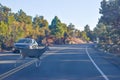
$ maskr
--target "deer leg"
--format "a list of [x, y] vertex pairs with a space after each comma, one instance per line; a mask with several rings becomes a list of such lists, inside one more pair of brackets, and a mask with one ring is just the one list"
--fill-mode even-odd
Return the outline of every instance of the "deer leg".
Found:
[[14, 67], [18, 66], [17, 65], [17, 63], [18, 63], [24, 58], [25, 58], [21, 53], [20, 56], [15, 62]]
[[36, 66], [37, 68], [38, 66], [38, 62], [37, 64], [38, 60], [35, 62]]
[[40, 57], [36, 58], [38, 59], [38, 66], [40, 66], [41, 62], [41, 61]]
[[15, 62], [14, 67], [16, 67], [18, 62], [18, 58]]
[[20, 53], [20, 57], [15, 61], [14, 67], [18, 66], [17, 65], [17, 64], [21, 58], [22, 57]]
[[40, 58], [38, 58], [36, 62], [36, 67], [39, 67], [41, 63]]
[[39, 67], [41, 63], [41, 59], [39, 57], [38, 61], [38, 65]]

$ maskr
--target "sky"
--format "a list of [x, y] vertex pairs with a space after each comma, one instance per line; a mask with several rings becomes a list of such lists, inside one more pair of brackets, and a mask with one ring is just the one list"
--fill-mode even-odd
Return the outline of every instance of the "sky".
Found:
[[66, 23], [68, 25], [71, 23], [75, 25], [75, 28], [80, 30], [84, 30], [84, 26], [88, 24], [89, 25], [91, 30], [95, 27], [96, 27], [97, 22], [98, 24], [98, 19], [99, 19], [101, 15], [99, 14], [100, 4], [100, 2], [103, 0], [0, 0], [0, 2], [1, 4], [10, 8], [11, 8], [12, 12], [16, 13], [21, 9], [28, 15], [32, 16], [33, 17], [37, 16], [35, 15], [43, 16], [44, 16], [44, 17], [49, 23], [50, 25], [52, 20], [56, 15], [60, 19], [62, 23]]

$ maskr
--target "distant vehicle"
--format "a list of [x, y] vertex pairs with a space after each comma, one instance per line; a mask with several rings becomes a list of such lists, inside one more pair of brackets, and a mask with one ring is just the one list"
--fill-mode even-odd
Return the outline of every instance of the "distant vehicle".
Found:
[[34, 39], [28, 38], [23, 38], [19, 40], [15, 43], [14, 42], [14, 47], [13, 52], [16, 53], [20, 53], [20, 49], [34, 49], [38, 48], [38, 44]]

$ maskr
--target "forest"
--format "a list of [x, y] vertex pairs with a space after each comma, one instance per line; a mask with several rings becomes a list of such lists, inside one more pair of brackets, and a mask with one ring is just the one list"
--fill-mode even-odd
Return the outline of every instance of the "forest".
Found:
[[67, 24], [61, 21], [58, 16], [54, 16], [54, 17], [51, 22], [52, 23], [48, 23], [48, 21], [42, 16], [37, 15], [34, 17], [31, 16], [26, 14], [22, 9], [18, 10], [18, 12], [16, 13], [12, 12], [11, 8], [8, 7], [1, 4], [0, 5], [0, 45], [4, 44], [3, 43], [7, 46], [12, 46], [14, 42], [21, 38], [28, 37], [36, 39], [39, 44], [42, 44], [42, 41], [47, 38], [48, 38], [50, 43], [55, 44], [78, 44], [80, 40], [82, 44], [83, 43], [93, 42], [97, 41], [98, 47], [103, 49], [106, 51], [120, 53], [120, 0], [104, 0], [100, 3], [101, 5], [99, 9], [99, 12], [101, 15], [98, 22], [96, 26], [93, 30], [91, 30], [89, 24], [85, 24], [87, 25], [83, 26], [85, 30], [81, 31], [75, 28], [75, 25], [71, 23], [67, 25]]
[[101, 8], [99, 10], [99, 14], [100, 12], [101, 16], [97, 25], [94, 30], [95, 36], [98, 37], [99, 41], [99, 47], [103, 48], [104, 50], [109, 52], [116, 53], [120, 53], [120, 0], [103, 0], [101, 3]]
[[[29, 15], [27, 15], [21, 8], [17, 13], [13, 13], [11, 9], [5, 6], [4, 7], [1, 3], [0, 8], [0, 45], [4, 43], [7, 46], [12, 46], [14, 42], [15, 42], [21, 38], [27, 37], [36, 39], [40, 45], [41, 43], [42, 45], [42, 40], [46, 39], [44, 38], [49, 38], [53, 40], [51, 41], [57, 44], [65, 44], [65, 42], [69, 43], [69, 39], [72, 39], [73, 37], [78, 38], [80, 38], [85, 41], [89, 41], [89, 37], [88, 39], [86, 32], [85, 31], [81, 31], [77, 29], [75, 29], [75, 25], [71, 23], [68, 25], [62, 22], [61, 21], [58, 17], [59, 16], [55, 16], [51, 22], [52, 23], [48, 23], [48, 22], [45, 18], [44, 20], [44, 16], [40, 16], [36, 15], [37, 16], [33, 17]], [[67, 40], [68, 38], [68, 42]]]

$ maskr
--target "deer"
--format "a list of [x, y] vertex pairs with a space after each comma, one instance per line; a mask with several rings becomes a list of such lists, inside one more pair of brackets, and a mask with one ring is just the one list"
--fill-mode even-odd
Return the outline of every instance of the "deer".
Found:
[[20, 59], [17, 60], [15, 64], [15, 67], [17, 62], [17, 61], [21, 59], [25, 59], [27, 57], [31, 58], [35, 58], [38, 59], [39, 63], [39, 65], [37, 65], [37, 61], [36, 63], [36, 67], [39, 66], [40, 64], [40, 58], [43, 53], [45, 53], [45, 51], [49, 50], [49, 48], [47, 44], [44, 48], [40, 49], [29, 49], [23, 48], [25, 49], [20, 49], [20, 57], [21, 55]]

